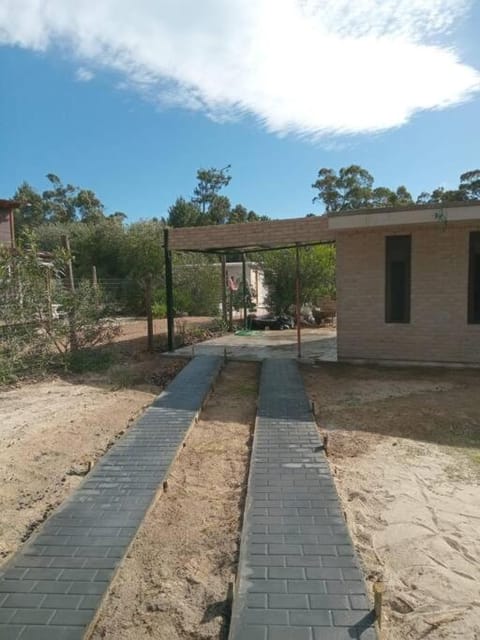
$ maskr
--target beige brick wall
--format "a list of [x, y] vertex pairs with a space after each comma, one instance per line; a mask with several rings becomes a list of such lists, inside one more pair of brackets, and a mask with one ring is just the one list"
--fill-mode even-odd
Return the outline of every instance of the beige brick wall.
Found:
[[[461, 225], [449, 224], [446, 228], [438, 224], [421, 227], [405, 226], [380, 230], [345, 231], [337, 233], [337, 296], [338, 358], [343, 359], [390, 360], [480, 364], [480, 325], [468, 325], [467, 310], [469, 231], [480, 231], [480, 224]], [[412, 239], [411, 288], [411, 315], [409, 324], [385, 324], [385, 236], [396, 234], [410, 234]]]

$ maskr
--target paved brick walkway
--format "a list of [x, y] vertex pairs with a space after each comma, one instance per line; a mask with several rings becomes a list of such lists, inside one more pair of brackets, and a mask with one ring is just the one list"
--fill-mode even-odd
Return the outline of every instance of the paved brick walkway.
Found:
[[259, 407], [250, 474], [244, 528], [242, 538], [238, 581], [229, 640], [370, 640], [376, 638], [364, 583], [341, 510], [339, 501], [309, 405], [296, 362], [292, 360], [265, 360], [262, 370]]
[[214, 357], [197, 357], [186, 366], [131, 429], [101, 460], [74, 494], [47, 520], [33, 540], [18, 553], [0, 573], [0, 640], [78, 640], [84, 638], [115, 571], [137, 531], [209, 390], [221, 366], [221, 359]]

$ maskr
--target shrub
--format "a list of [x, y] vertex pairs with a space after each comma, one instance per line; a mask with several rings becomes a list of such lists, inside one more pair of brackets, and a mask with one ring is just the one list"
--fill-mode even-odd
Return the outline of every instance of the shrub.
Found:
[[160, 302], [156, 302], [152, 305], [152, 309], [153, 317], [156, 318], [165, 318], [167, 314], [167, 311], [166, 304]]
[[[118, 324], [109, 317], [109, 310], [103, 301], [102, 292], [86, 281], [80, 282], [74, 292], [65, 289], [62, 278], [67, 271], [69, 257], [65, 251], [57, 251], [48, 259], [38, 251], [35, 237], [30, 235], [25, 244], [19, 246], [14, 253], [0, 248], [0, 328], [2, 335], [0, 346], [0, 381], [5, 382], [27, 374], [36, 374], [54, 366], [79, 367], [78, 361], [92, 357], [85, 351], [110, 342], [120, 330]], [[61, 317], [54, 317], [52, 310], [54, 304], [60, 306]]]

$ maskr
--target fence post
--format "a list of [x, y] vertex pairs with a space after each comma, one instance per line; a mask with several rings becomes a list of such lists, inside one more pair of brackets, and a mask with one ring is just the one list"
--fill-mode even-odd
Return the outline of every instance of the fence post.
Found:
[[153, 353], [154, 349], [153, 340], [154, 335], [153, 326], [152, 296], [152, 274], [148, 273], [146, 278], [145, 297], [145, 301], [147, 317], [147, 347], [149, 352]]
[[95, 306], [98, 312], [99, 303], [98, 290], [97, 270], [95, 265], [93, 265], [92, 268], [92, 286], [94, 291], [95, 301]]
[[78, 350], [78, 342], [75, 327], [75, 307], [76, 303], [74, 293], [75, 295], [75, 284], [69, 239], [67, 235], [62, 235], [62, 244], [68, 255], [67, 264], [68, 277], [67, 281], [67, 285], [72, 294], [72, 303], [71, 308], [68, 313], [68, 316], [70, 328], [70, 350], [73, 352]]

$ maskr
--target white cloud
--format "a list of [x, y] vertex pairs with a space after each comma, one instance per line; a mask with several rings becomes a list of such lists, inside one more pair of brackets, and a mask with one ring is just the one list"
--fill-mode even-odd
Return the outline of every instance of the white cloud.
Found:
[[80, 67], [76, 70], [75, 75], [75, 77], [77, 81], [82, 82], [89, 82], [93, 79], [95, 75], [91, 70], [84, 67]]
[[480, 87], [480, 73], [461, 61], [449, 42], [454, 26], [467, 17], [473, 0], [202, 0], [137, 0], [133, 6], [130, 0], [2, 0], [0, 7], [0, 42], [43, 50], [58, 44], [67, 45], [82, 63], [114, 69], [122, 73], [128, 83], [168, 104], [204, 111], [213, 117], [227, 118], [244, 113], [254, 114], [270, 131], [282, 134], [290, 132], [308, 136], [379, 131], [403, 124], [417, 111], [442, 108], [468, 100]]

